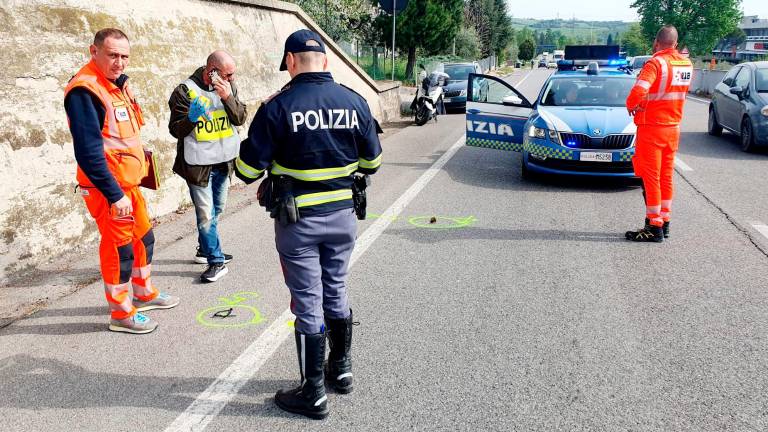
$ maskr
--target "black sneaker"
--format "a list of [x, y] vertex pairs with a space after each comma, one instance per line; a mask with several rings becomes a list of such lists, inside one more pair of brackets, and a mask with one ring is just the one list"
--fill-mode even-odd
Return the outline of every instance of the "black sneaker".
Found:
[[[663, 224], [662, 228], [663, 232], [663, 237], [665, 238], [669, 238], [670, 236], [670, 230], [669, 232], [670, 222], [666, 220]], [[646, 218], [645, 221], [645, 225], [649, 225], [649, 223], [650, 223], [648, 218]]]
[[663, 228], [651, 225], [646, 225], [645, 227], [637, 231], [627, 231], [625, 234], [625, 238], [628, 240], [638, 242], [654, 242], [661, 243], [664, 239], [663, 232]]
[[212, 283], [216, 281], [228, 273], [228, 269], [224, 263], [213, 263], [215, 264], [210, 264], [202, 274], [200, 279], [204, 282]]
[[[198, 264], [207, 264], [208, 262], [208, 257], [202, 253], [200, 247], [197, 247], [196, 254], [194, 258], [194, 262]], [[233, 256], [229, 254], [224, 253], [224, 262], [225, 264], [230, 262], [233, 258]]]

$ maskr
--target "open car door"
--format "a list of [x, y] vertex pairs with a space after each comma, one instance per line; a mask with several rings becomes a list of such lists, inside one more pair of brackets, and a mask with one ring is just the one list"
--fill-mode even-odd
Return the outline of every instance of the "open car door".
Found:
[[514, 151], [522, 151], [525, 124], [533, 110], [533, 105], [519, 92], [500, 78], [486, 75], [474, 74], [469, 74], [467, 94], [466, 113], [466, 145], [472, 146]]

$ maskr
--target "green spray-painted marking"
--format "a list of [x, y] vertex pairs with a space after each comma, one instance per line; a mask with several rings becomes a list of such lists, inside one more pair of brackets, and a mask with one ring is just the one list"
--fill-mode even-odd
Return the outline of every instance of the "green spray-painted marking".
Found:
[[[430, 216], [416, 216], [408, 218], [408, 223], [418, 228], [435, 229], [446, 229], [465, 228], [474, 224], [477, 220], [474, 216], [462, 217]], [[366, 217], [369, 219], [373, 219], [384, 218], [385, 216], [380, 214], [368, 212]], [[391, 222], [395, 222], [399, 220], [399, 217], [386, 216]]]
[[229, 297], [221, 297], [217, 299], [221, 304], [201, 310], [197, 313], [196, 318], [197, 322], [205, 327], [216, 328], [240, 328], [261, 323], [264, 319], [259, 311], [256, 307], [240, 303], [259, 298], [259, 293], [243, 291], [234, 294]]
[[459, 218], [439, 216], [416, 216], [408, 219], [408, 222], [412, 225], [420, 228], [433, 229], [448, 229], [465, 228], [470, 226], [478, 220], [473, 216]]

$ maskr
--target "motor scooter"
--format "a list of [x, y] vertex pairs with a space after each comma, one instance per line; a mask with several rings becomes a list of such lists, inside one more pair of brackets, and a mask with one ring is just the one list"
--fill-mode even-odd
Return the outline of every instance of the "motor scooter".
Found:
[[434, 119], [437, 123], [437, 115], [446, 113], [443, 101], [443, 88], [447, 83], [450, 78], [447, 73], [435, 71], [428, 75], [423, 69], [419, 76], [420, 81], [420, 85], [417, 90], [414, 100], [411, 105], [414, 116], [415, 123], [420, 126], [426, 124], [429, 120]]

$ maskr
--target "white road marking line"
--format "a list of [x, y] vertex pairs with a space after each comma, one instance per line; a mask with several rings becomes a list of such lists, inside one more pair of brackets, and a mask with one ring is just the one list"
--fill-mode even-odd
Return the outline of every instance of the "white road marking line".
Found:
[[700, 103], [708, 104], [712, 101], [709, 100], [691, 96], [687, 96], [687, 98]]
[[271, 356], [288, 336], [292, 333], [292, 329], [285, 324], [294, 317], [288, 308], [281, 314], [259, 338], [255, 341], [201, 394], [194, 401], [165, 431], [203, 431], [207, 426]]
[[416, 196], [436, 175], [464, 143], [465, 139], [463, 136], [451, 147], [405, 192], [361, 235], [358, 238], [350, 260], [351, 267], [356, 261], [381, 234], [400, 214], [403, 210]]
[[[294, 317], [290, 309], [286, 309], [269, 327], [260, 337], [256, 340], [202, 393], [195, 400], [185, 411], [178, 416], [172, 424], [165, 429], [166, 432], [189, 431], [203, 431], [239, 391], [259, 370], [286, 339], [293, 333], [293, 329], [285, 324]], [[357, 260], [398, 216], [405, 208], [438, 173], [464, 143], [465, 139], [463, 136], [454, 144], [425, 172], [377, 219], [358, 238], [350, 262], [350, 268]]]
[[676, 155], [675, 160], [675, 166], [679, 168], [680, 170], [685, 171], [693, 171], [693, 169], [678, 157]]
[[530, 76], [533, 72], [533, 70], [530, 70], [522, 79], [515, 84], [514, 83], [513, 87], [518, 86]]
[[759, 223], [753, 223], [752, 226], [754, 228], [762, 235], [768, 239], [768, 225], [763, 224], [758, 222]]

